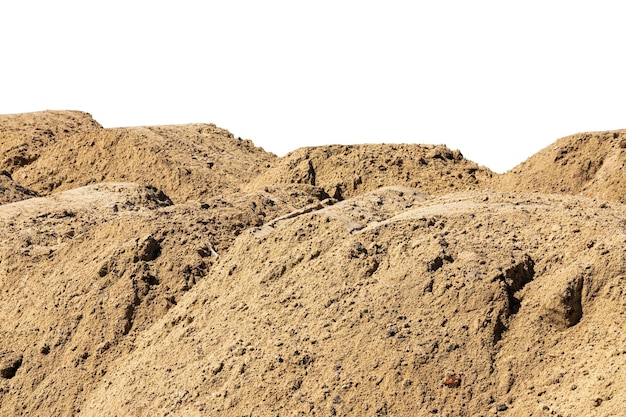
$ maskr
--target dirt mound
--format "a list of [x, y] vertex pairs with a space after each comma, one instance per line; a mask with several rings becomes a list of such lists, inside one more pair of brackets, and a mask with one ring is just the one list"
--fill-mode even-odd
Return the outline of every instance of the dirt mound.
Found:
[[0, 376], [0, 407], [5, 415], [75, 415], [86, 395], [95, 388], [113, 360], [132, 351], [135, 337], [154, 323], [206, 274], [243, 230], [315, 202], [318, 189], [304, 187], [219, 197], [200, 202], [173, 206], [168, 197], [154, 188], [124, 183], [104, 183], [0, 206], [0, 288], [4, 300], [0, 307], [3, 319], [0, 327], [0, 358], [6, 357]]
[[478, 416], [507, 410], [506, 415], [619, 415], [622, 405], [620, 386], [625, 382], [623, 290], [625, 275], [626, 210], [623, 206], [605, 207], [586, 199], [488, 193], [456, 194], [431, 199], [410, 189], [383, 189], [296, 216], [288, 216], [269, 227], [244, 232], [217, 266], [156, 324], [136, 339], [136, 348], [129, 356], [118, 359], [82, 408], [84, 415], [282, 415], [423, 415]]
[[0, 162], [0, 169], [13, 173], [20, 168], [28, 165], [37, 160], [45, 148], [58, 140], [70, 135], [98, 131], [102, 128], [92, 117], [89, 113], [74, 111], [45, 111], [41, 112], [7, 115], [0, 115], [0, 151], [3, 156]]
[[229, 132], [210, 124], [104, 129], [86, 113], [74, 112], [42, 112], [29, 114], [5, 116], [0, 117], [0, 141], [5, 159], [1, 166], [11, 174], [16, 182], [43, 195], [100, 182], [133, 182], [157, 187], [177, 202], [207, 198], [237, 190], [271, 164], [277, 157], [254, 146], [251, 141], [237, 139]]
[[505, 175], [497, 175], [441, 145], [369, 145], [302, 148], [281, 159], [211, 124], [105, 129], [83, 112], [45, 112], [0, 117], [0, 254], [0, 415], [116, 416], [291, 415], [458, 416], [613, 416], [623, 414], [626, 352], [624, 289], [626, 285], [626, 214], [623, 171], [626, 131], [584, 134], [561, 139]]
[[590, 197], [626, 202], [626, 134], [626, 130], [601, 132], [582, 133], [562, 138], [544, 149], [510, 171], [497, 178], [495, 187], [503, 190], [516, 191], [534, 191], [548, 193], [578, 194]]
[[249, 141], [236, 139], [228, 132], [213, 125], [183, 125], [156, 127], [105, 129], [87, 134], [81, 133], [69, 136], [48, 146], [45, 153], [31, 164], [19, 170], [16, 174], [23, 184], [43, 194], [105, 181], [128, 181], [154, 186], [162, 190], [176, 202], [205, 198], [237, 190], [251, 178], [257, 175], [260, 169], [265, 169], [276, 157], [256, 147]]
[[491, 171], [465, 159], [459, 151], [453, 151], [442, 145], [399, 145], [334, 145], [299, 149], [282, 158], [269, 169], [252, 181], [251, 186], [258, 187], [268, 184], [309, 184], [321, 187], [330, 195], [337, 199], [348, 198], [383, 186], [402, 185], [416, 188], [422, 191], [434, 194], [442, 194], [454, 191], [478, 189], [482, 187], [483, 182], [492, 175]]

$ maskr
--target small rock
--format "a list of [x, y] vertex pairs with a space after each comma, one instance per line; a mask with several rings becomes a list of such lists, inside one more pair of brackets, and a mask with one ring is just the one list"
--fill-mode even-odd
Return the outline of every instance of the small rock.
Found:
[[498, 404], [496, 407], [496, 411], [500, 412], [505, 411], [509, 408], [508, 407], [506, 404]]
[[22, 364], [23, 357], [21, 354], [17, 354], [10, 352], [8, 353], [0, 354], [0, 377], [5, 379], [9, 379], [13, 378], [18, 370]]
[[399, 331], [398, 326], [394, 324], [387, 326], [387, 337], [392, 337], [396, 335]]
[[215, 362], [211, 367], [211, 372], [214, 376], [215, 375], [222, 371], [224, 367], [224, 363], [221, 361], [217, 362]]
[[461, 378], [459, 375], [455, 374], [451, 374], [445, 379], [444, 384], [446, 387], [451, 388], [457, 388], [460, 386], [461, 382]]
[[98, 273], [99, 277], [103, 277], [107, 275], [109, 272], [109, 267], [108, 263], [109, 262], [105, 263], [99, 268]]
[[139, 252], [139, 260], [147, 262], [152, 261], [156, 259], [161, 253], [161, 247], [159, 242], [151, 236], [147, 236], [142, 243]]

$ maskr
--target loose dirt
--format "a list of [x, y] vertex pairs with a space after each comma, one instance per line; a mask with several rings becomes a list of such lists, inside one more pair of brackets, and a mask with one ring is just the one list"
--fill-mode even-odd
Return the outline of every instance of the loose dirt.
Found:
[[0, 408], [2, 415], [115, 416], [283, 416], [287, 415], [458, 416], [614, 416], [623, 414], [626, 355], [626, 293], [626, 210], [624, 194], [622, 131], [583, 134], [561, 139], [506, 174], [497, 175], [441, 145], [368, 145], [304, 148], [279, 158], [211, 124], [105, 129], [83, 112], [44, 112], [0, 117], [0, 147], [3, 152], [0, 216]]

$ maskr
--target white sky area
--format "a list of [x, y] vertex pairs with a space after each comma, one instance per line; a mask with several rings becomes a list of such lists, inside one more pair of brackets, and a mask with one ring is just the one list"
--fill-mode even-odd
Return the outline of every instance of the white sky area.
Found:
[[497, 172], [506, 171], [563, 136], [579, 132], [626, 128], [626, 91], [624, 3], [619, 1], [444, 1], [323, 1], [235, 1], [115, 1], [15, 1], [3, 1], [0, 7], [0, 114], [48, 110], [81, 110], [89, 112], [105, 127], [198, 123], [214, 123], [280, 156], [301, 146], [365, 143], [443, 143]]

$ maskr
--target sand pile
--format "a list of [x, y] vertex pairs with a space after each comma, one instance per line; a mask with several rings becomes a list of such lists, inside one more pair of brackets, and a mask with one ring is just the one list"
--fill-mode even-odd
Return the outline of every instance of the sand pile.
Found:
[[277, 157], [254, 146], [251, 141], [236, 139], [231, 133], [212, 124], [194, 124], [179, 126], [168, 126], [104, 129], [85, 112], [43, 112], [31, 114], [32, 121], [19, 130], [19, 122], [29, 119], [29, 115], [1, 116], [11, 122], [2, 127], [4, 120], [0, 117], [0, 135], [3, 139], [0, 149], [5, 157], [4, 163], [0, 166], [12, 174], [15, 181], [42, 194], [70, 189], [100, 182], [133, 182], [157, 187], [177, 202], [205, 198], [236, 191], [251, 178], [268, 168]]
[[[4, 153], [3, 203], [0, 207], [0, 336], [0, 410], [3, 415], [116, 416], [288, 415], [511, 416], [614, 416], [622, 413], [625, 360], [626, 208], [623, 203], [621, 131], [564, 138], [505, 175], [496, 175], [442, 146], [408, 145], [370, 145], [305, 148], [279, 158], [212, 125], [104, 129], [85, 112], [45, 112], [0, 117], [0, 145]], [[602, 163], [581, 181], [580, 154]], [[573, 146], [556, 162], [553, 147]]]
[[[626, 360], [623, 309], [624, 264], [626, 235], [624, 208], [602, 208], [599, 204], [580, 199], [482, 192], [429, 198], [408, 188], [382, 189], [265, 227], [249, 230], [241, 236], [213, 272], [137, 340], [135, 352], [119, 360], [84, 404], [85, 415], [159, 414], [198, 415], [306, 415], [485, 415], [507, 409], [507, 415], [587, 415], [593, 412], [617, 416], [622, 408], [620, 384], [626, 382], [623, 371]], [[458, 385], [445, 383], [452, 374], [458, 376]], [[568, 205], [567, 213], [553, 208]]]
[[394, 185], [403, 185], [419, 189], [432, 194], [443, 194], [455, 191], [480, 189], [487, 179], [491, 178], [492, 172], [464, 158], [459, 150], [452, 151], [443, 145], [350, 145], [346, 146], [334, 145], [299, 149], [281, 158], [270, 168], [253, 180], [249, 186], [259, 187], [265, 184], [308, 184], [322, 187], [328, 194], [337, 199], [347, 198], [385, 186]]
[[498, 188], [510, 191], [535, 191], [545, 193], [563, 193], [626, 202], [626, 142], [626, 130], [617, 131], [582, 133], [562, 138], [533, 156], [512, 170], [497, 178]]

